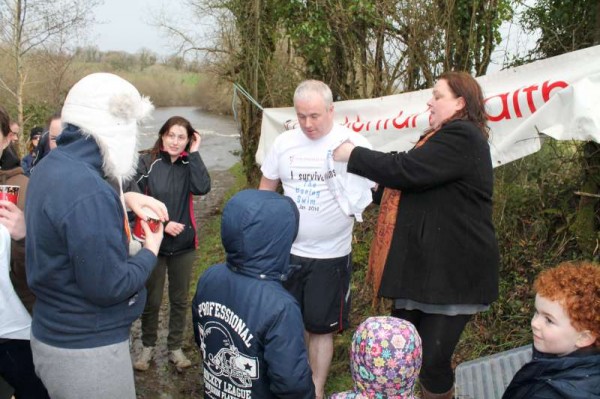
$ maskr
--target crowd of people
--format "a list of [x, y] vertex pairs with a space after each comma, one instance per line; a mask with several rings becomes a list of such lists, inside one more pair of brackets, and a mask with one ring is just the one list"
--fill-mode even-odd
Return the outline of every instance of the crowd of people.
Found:
[[[499, 251], [492, 219], [493, 176], [483, 93], [477, 81], [465, 72], [446, 72], [436, 82], [429, 105], [429, 126], [410, 151], [395, 153], [376, 152], [363, 137], [334, 122], [333, 93], [323, 81], [306, 80], [297, 87], [293, 99], [299, 126], [278, 135], [261, 167], [260, 187], [237, 192], [224, 207], [220, 231], [226, 259], [201, 275], [191, 305], [194, 335], [202, 358], [204, 393], [207, 398], [327, 398], [325, 387], [334, 351], [334, 335], [350, 328], [353, 224], [372, 199], [381, 206], [368, 264], [378, 296], [393, 300], [389, 314], [368, 318], [359, 324], [352, 339], [350, 362], [353, 389], [333, 394], [332, 398], [403, 398], [448, 399], [455, 397], [452, 355], [466, 325], [478, 312], [485, 312], [498, 297]], [[114, 74], [94, 73], [77, 82], [68, 93], [61, 112], [50, 117], [46, 129], [34, 127], [30, 132], [26, 155], [20, 160], [14, 144], [21, 126], [11, 122], [5, 110], [0, 107], [0, 184], [20, 186], [17, 204], [0, 199], [0, 374], [14, 389], [15, 398], [136, 398], [134, 369], [142, 373], [151, 367], [157, 339], [158, 316], [168, 278], [169, 312], [168, 358], [179, 370], [192, 366], [182, 347], [190, 305], [189, 290], [198, 240], [192, 197], [210, 193], [211, 178], [200, 154], [201, 136], [186, 119], [175, 115], [162, 124], [153, 148], [138, 154], [138, 124], [150, 115], [152, 104], [130, 83]], [[534, 282], [536, 312], [532, 319], [533, 357], [510, 382], [503, 398], [600, 398], [600, 265], [586, 261], [564, 263], [541, 273]], [[141, 317], [143, 351], [132, 361], [129, 340], [131, 323]], [[140, 219], [144, 237], [131, 235], [134, 219]], [[160, 221], [155, 229], [147, 222], [149, 213]]]

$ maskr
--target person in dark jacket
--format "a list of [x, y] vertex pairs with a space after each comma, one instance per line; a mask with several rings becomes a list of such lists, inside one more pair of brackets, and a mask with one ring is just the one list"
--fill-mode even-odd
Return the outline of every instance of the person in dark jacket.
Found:
[[299, 213], [292, 200], [275, 192], [260, 190], [245, 190], [236, 194], [225, 206], [222, 217], [221, 236], [226, 253], [226, 263], [211, 266], [199, 279], [192, 307], [194, 334], [203, 357], [205, 398], [273, 398], [314, 399], [315, 392], [303, 334], [303, 321], [299, 305], [292, 295], [281, 285], [290, 272], [289, 253], [299, 227]]
[[535, 313], [531, 322], [533, 337], [533, 358], [516, 373], [503, 395], [503, 399], [600, 399], [600, 265], [589, 262], [574, 263], [566, 262], [554, 268], [541, 272], [534, 283], [536, 293], [535, 304]]
[[[1, 234], [0, 247], [0, 377], [4, 378], [14, 389], [15, 398], [49, 398], [48, 394], [42, 382], [35, 373], [30, 341], [31, 310], [35, 298], [27, 286], [25, 272], [25, 220], [23, 212], [28, 179], [22, 174], [22, 169], [11, 164], [12, 169], [5, 170], [6, 165], [1, 160], [6, 159], [0, 156], [0, 184], [19, 185], [19, 197], [16, 205], [6, 200], [0, 201], [0, 230], [6, 229], [6, 234]], [[10, 144], [9, 118], [5, 110], [0, 105], [0, 152], [4, 151]]]
[[43, 133], [43, 128], [35, 126], [37, 127], [32, 128], [30, 132], [30, 137], [27, 143], [27, 154], [21, 160], [21, 166], [25, 175], [29, 177], [30, 175], [30, 171], [36, 158], [37, 154], [37, 147], [40, 141], [41, 136]]
[[450, 359], [461, 334], [472, 315], [487, 308], [498, 296], [499, 253], [492, 218], [493, 175], [483, 94], [476, 80], [464, 72], [443, 73], [433, 89], [433, 98], [428, 102], [430, 127], [411, 151], [403, 153], [384, 153], [344, 143], [334, 151], [334, 160], [348, 162], [347, 171], [371, 179], [384, 187], [376, 238], [371, 248], [370, 265], [377, 277], [377, 268], [382, 267], [379, 296], [395, 299], [391, 315], [413, 322], [423, 341], [423, 364], [420, 376], [423, 398], [452, 398], [454, 377]]
[[157, 338], [159, 312], [163, 294], [166, 274], [168, 273], [169, 302], [170, 306], [167, 346], [169, 359], [179, 369], [188, 367], [192, 364], [182, 351], [183, 338], [189, 306], [189, 290], [192, 268], [195, 260], [197, 243], [197, 228], [193, 210], [193, 195], [205, 195], [211, 190], [211, 179], [199, 152], [201, 137], [184, 117], [175, 116], [168, 119], [159, 131], [158, 138], [152, 150], [141, 156], [138, 164], [136, 180], [141, 192], [162, 201], [168, 209], [170, 220], [165, 226], [165, 234], [159, 253], [158, 264], [147, 282], [148, 298], [142, 317], [142, 350], [134, 363], [136, 370], [144, 371], [149, 368]]
[[[44, 158], [42, 167], [32, 172], [25, 214], [27, 234], [26, 249], [27, 281], [36, 298], [31, 329], [31, 343], [35, 368], [52, 398], [72, 399], [79, 398], [135, 398], [135, 387], [129, 347], [129, 332], [131, 324], [142, 312], [145, 300], [145, 283], [156, 263], [163, 232], [162, 224], [156, 232], [152, 232], [146, 222], [142, 222], [146, 238], [143, 248], [133, 255], [130, 251], [130, 232], [127, 220], [126, 205], [141, 216], [138, 208], [129, 203], [122, 191], [123, 182], [134, 175], [137, 158], [138, 122], [149, 115], [153, 107], [148, 99], [142, 96], [133, 85], [116, 75], [105, 73], [96, 73], [84, 77], [70, 89], [61, 112], [65, 126], [57, 141], [58, 147]], [[162, 215], [157, 200], [136, 193], [130, 194], [146, 198], [146, 203], [165, 221], [166, 209]]]
[[42, 135], [37, 145], [30, 170], [29, 169], [29, 174], [31, 174], [32, 170], [37, 166], [44, 157], [57, 147], [57, 139], [63, 129], [62, 121], [60, 112], [56, 112], [49, 117], [47, 124], [47, 130]]
[[[23, 168], [19, 166], [19, 161], [14, 152], [10, 151], [12, 144], [10, 137], [10, 133], [3, 131], [1, 139], [3, 141], [2, 150], [2, 156], [0, 156], [0, 184], [5, 185], [12, 185], [19, 186], [19, 192], [17, 206], [21, 211], [24, 211], [28, 188], [28, 178], [25, 174]], [[25, 237], [19, 240], [11, 239], [11, 246], [10, 271], [10, 276], [13, 286], [19, 297], [30, 314], [32, 313], [33, 305], [35, 298], [28, 286], [26, 281], [25, 262]]]

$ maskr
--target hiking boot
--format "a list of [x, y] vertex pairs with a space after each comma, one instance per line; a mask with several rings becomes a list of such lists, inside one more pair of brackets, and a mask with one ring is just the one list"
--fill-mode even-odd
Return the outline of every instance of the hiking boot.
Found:
[[168, 357], [169, 361], [173, 363], [176, 367], [181, 369], [186, 368], [191, 366], [191, 361], [186, 357], [181, 349], [175, 349], [177, 350], [169, 351]]
[[152, 359], [153, 354], [154, 350], [154, 347], [146, 347], [144, 346], [140, 354], [137, 358], [133, 365], [135, 370], [141, 371], [145, 371], [149, 369], [150, 363]]

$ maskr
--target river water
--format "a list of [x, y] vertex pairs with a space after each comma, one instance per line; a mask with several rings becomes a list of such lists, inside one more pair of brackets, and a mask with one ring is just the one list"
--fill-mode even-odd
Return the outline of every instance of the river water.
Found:
[[200, 132], [202, 140], [199, 152], [205, 164], [209, 170], [227, 170], [240, 160], [239, 156], [241, 149], [238, 127], [232, 115], [218, 115], [203, 111], [195, 107], [161, 107], [154, 110], [152, 119], [144, 124], [141, 129], [141, 143], [140, 148], [144, 149], [152, 147], [158, 137], [158, 131], [167, 119], [173, 116], [180, 116], [188, 119], [194, 128]]

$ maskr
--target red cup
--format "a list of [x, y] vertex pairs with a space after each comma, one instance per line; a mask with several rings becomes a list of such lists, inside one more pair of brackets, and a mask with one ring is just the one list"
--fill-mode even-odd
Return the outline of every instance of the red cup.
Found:
[[[160, 221], [158, 217], [151, 209], [145, 207], [141, 209], [143, 210], [147, 217], [146, 221], [149, 226], [152, 232], [157, 232], [159, 228]], [[138, 216], [136, 216], [133, 233], [133, 238], [141, 242], [145, 241], [145, 236], [143, 228], [141, 222], [142, 219]]]
[[18, 198], [20, 186], [12, 185], [0, 185], [0, 200], [7, 200], [11, 202], [16, 205], [18, 201]]

